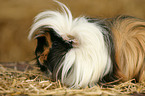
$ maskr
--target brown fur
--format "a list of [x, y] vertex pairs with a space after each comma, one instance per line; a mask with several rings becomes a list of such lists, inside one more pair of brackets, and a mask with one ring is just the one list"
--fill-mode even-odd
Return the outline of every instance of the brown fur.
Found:
[[114, 19], [113, 19], [111, 27], [112, 29], [113, 38], [115, 46], [115, 57], [118, 68], [115, 73], [118, 78], [122, 78], [122, 81], [125, 81], [134, 78], [138, 81], [140, 82], [145, 80], [145, 21], [133, 17], [125, 16], [120, 16]]
[[44, 49], [43, 53], [41, 53], [39, 58], [38, 59], [41, 65], [42, 64], [43, 64], [45, 60], [46, 62], [49, 51], [52, 46], [51, 38], [49, 32], [44, 33], [46, 34], [42, 34], [37, 37], [37, 38], [40, 37], [45, 37], [46, 39], [46, 43], [47, 41], [49, 46], [45, 46]]

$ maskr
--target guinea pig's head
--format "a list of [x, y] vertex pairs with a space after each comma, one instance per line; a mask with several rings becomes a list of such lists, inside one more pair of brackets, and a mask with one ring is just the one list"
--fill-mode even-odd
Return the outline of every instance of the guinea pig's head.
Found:
[[47, 71], [52, 73], [53, 79], [57, 79], [59, 77], [60, 79], [60, 75], [62, 63], [64, 60], [66, 53], [72, 48], [76, 45], [76, 40], [75, 42], [74, 38], [67, 38], [68, 40], [65, 39], [65, 40], [58, 34], [52, 29], [50, 28], [41, 28], [41, 29], [40, 33], [35, 36], [34, 38], [38, 39], [37, 40], [37, 46], [35, 51], [36, 59], [37, 57], [37, 62], [40, 67], [42, 71]]

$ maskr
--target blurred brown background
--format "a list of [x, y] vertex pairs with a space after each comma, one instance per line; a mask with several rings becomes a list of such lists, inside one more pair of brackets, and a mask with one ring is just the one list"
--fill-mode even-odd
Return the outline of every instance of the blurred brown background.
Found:
[[[34, 51], [36, 44], [35, 40], [29, 41], [27, 38], [34, 16], [40, 12], [51, 9], [58, 9], [58, 5], [53, 2], [51, 1], [53, 0], [0, 0], [0, 62], [22, 61], [27, 61], [31, 60], [35, 57], [34, 55]], [[85, 16], [96, 17], [107, 18], [122, 14], [134, 16], [140, 18], [145, 19], [145, 0], [58, 0], [60, 1], [68, 6], [71, 10], [74, 17], [85, 15]]]

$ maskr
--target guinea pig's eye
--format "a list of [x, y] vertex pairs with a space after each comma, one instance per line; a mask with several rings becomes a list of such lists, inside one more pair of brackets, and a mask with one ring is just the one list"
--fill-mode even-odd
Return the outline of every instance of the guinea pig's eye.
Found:
[[54, 41], [53, 44], [55, 46], [59, 45], [58, 44], [58, 41]]

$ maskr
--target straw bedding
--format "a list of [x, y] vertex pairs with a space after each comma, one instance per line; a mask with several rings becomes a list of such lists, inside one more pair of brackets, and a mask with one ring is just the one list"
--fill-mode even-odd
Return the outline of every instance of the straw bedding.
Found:
[[32, 95], [84, 95], [107, 95], [131, 95], [129, 94], [136, 95], [145, 95], [145, 82], [139, 83], [132, 83], [133, 80], [128, 81], [120, 84], [118, 85], [111, 85], [111, 87], [103, 87], [99, 85], [97, 85], [91, 88], [79, 89], [72, 89], [68, 88], [60, 83], [60, 81], [54, 82], [53, 83], [49, 77], [45, 74], [41, 72], [40, 72], [38, 67], [36, 67], [34, 62], [20, 62], [18, 63], [0, 63], [0, 95], [25, 95], [23, 96]]

